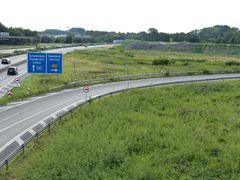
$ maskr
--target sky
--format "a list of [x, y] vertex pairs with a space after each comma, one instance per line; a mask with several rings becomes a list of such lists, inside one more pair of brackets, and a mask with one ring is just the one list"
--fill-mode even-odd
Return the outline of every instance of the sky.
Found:
[[240, 28], [240, 15], [239, 10], [240, 4], [240, 0], [2, 0], [0, 3], [0, 22], [9, 27], [18, 27], [27, 28], [33, 30], [42, 31], [46, 29], [60, 29], [64, 30], [69, 29], [72, 27], [81, 27], [90, 30], [98, 30], [122, 32], [135, 32], [146, 31], [152, 27], [156, 28], [160, 32], [174, 33], [177, 32], [188, 32], [206, 27], [210, 27], [216, 25], [228, 25], [232, 27]]

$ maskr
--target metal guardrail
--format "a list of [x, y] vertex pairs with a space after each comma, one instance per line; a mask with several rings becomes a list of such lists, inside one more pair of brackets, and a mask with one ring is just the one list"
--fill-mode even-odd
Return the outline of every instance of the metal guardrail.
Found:
[[137, 79], [150, 78], [164, 76], [176, 76], [193, 75], [197, 75], [221, 73], [221, 74], [226, 73], [240, 73], [240, 70], [214, 70], [212, 71], [198, 71], [180, 72], [162, 72], [158, 73], [142, 74], [129, 75], [121, 76], [115, 76], [103, 78], [99, 78], [93, 79], [83, 80], [75, 82], [68, 83], [63, 85], [52, 88], [51, 90], [59, 90], [67, 87], [71, 87], [78, 86], [82, 84], [99, 82], [117, 80], [128, 80]]
[[[38, 138], [40, 133], [41, 134], [45, 129], [47, 129], [51, 130], [51, 125], [53, 124], [59, 119], [76, 108], [88, 102], [88, 100], [82, 100], [71, 105], [52, 114], [25, 131], [17, 137], [11, 140], [8, 144], [1, 148], [0, 149], [0, 169], [6, 166], [6, 170], [7, 168], [8, 170], [9, 162], [18, 152], [22, 151], [23, 154], [27, 144], [33, 140], [35, 138], [39, 139]], [[142, 86], [142, 88], [152, 86], [153, 86], [176, 84], [194, 82], [211, 81], [215, 80], [234, 79], [239, 79], [240, 77], [213, 77], [211, 78], [206, 79], [190, 80], [186, 80], [175, 82], [169, 82], [158, 84], [151, 85], [149, 84], [145, 86]], [[101, 94], [91, 97], [91, 100], [111, 95], [125, 91], [127, 89], [121, 89], [123, 90], [119, 90], [103, 94]], [[116, 77], [118, 78], [141, 77], [150, 76], [150, 74], [144, 75], [139, 76], [135, 75], [127, 76], [120, 76]], [[84, 80], [86, 81], [74, 82], [78, 84], [79, 84], [83, 82], [95, 81], [97, 80]], [[110, 78], [100, 78], [100, 80], [108, 80], [112, 78]], [[228, 71], [229, 73], [234, 71]], [[71, 85], [75, 83], [69, 83]], [[152, 75], [157, 75], [155, 74], [151, 74]], [[156, 74], [159, 75], [159, 73]]]

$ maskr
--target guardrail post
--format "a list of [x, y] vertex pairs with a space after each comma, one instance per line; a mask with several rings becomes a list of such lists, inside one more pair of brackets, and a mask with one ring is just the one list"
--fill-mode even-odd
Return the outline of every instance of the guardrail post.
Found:
[[8, 170], [8, 159], [5, 160], [6, 170]]
[[38, 133], [36, 133], [36, 136], [38, 142], [39, 137]]
[[49, 122], [48, 127], [48, 131], [50, 134], [51, 130], [51, 124]]
[[22, 154], [24, 154], [25, 150], [25, 145], [23, 144], [21, 148], [22, 148]]

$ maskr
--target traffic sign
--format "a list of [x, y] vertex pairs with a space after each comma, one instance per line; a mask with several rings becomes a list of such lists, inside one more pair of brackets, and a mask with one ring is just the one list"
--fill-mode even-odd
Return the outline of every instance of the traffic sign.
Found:
[[14, 79], [15, 87], [20, 87], [21, 86], [20, 79], [19, 77], [18, 77]]
[[28, 65], [28, 73], [37, 74], [61, 74], [62, 72], [62, 61], [63, 55], [60, 53], [38, 53], [34, 52], [32, 53], [28, 53], [28, 61], [27, 59]]
[[90, 89], [88, 88], [90, 87], [87, 86], [83, 87], [83, 91], [84, 93], [88, 93]]
[[46, 72], [46, 62], [47, 58], [46, 53], [37, 53], [33, 52], [35, 53], [28, 53], [28, 73], [36, 74], [34, 73], [41, 74], [45, 74]]
[[20, 83], [20, 78], [18, 77], [17, 76], [14, 80], [15, 83]]
[[13, 94], [11, 90], [10, 89], [7, 93], [8, 97], [11, 97]]
[[60, 53], [48, 53], [47, 56], [47, 73], [52, 74], [61, 74], [62, 72], [62, 54]]

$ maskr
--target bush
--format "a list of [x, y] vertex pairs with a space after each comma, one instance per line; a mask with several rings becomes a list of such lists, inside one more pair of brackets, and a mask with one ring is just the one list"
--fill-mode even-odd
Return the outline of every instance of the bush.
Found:
[[167, 59], [156, 59], [152, 61], [152, 64], [155, 65], [169, 65], [170, 63], [171, 62]]
[[233, 61], [229, 61], [225, 63], [225, 65], [232, 66], [239, 66], [240, 64], [240, 62]]
[[204, 73], [202, 74], [210, 74], [211, 72], [209, 70], [205, 69], [201, 71]]

